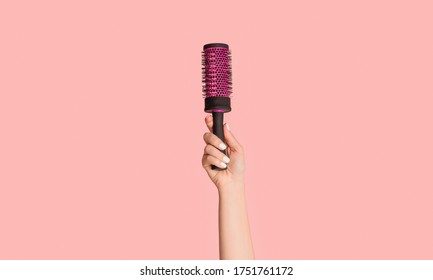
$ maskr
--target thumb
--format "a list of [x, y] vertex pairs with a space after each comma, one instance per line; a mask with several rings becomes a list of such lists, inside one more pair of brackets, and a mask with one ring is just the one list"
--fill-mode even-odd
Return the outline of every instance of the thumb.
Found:
[[242, 149], [241, 145], [239, 143], [232, 133], [228, 124], [229, 123], [225, 123], [224, 126], [224, 136], [226, 144], [232, 149], [236, 151], [241, 151]]

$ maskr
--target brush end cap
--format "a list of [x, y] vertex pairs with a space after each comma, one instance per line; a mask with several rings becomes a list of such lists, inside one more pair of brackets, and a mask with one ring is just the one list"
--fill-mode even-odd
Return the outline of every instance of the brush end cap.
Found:
[[224, 43], [208, 43], [210, 44], [206, 44], [203, 46], [203, 50], [204, 50], [208, 48], [213, 48], [217, 47], [221, 48], [225, 48], [229, 49], [229, 45]]

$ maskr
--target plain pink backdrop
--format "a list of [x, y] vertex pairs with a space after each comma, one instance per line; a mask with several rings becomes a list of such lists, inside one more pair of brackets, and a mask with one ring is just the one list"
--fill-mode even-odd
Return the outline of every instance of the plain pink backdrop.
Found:
[[232, 50], [234, 91], [231, 112], [225, 115], [233, 132], [246, 150], [246, 176], [249, 213], [257, 259], [433, 259], [433, 108], [433, 5], [430, 1], [73, 1], [1, 1], [0, 7], [0, 259], [218, 259], [217, 192], [201, 165], [204, 142], [204, 102], [201, 96], [201, 51], [204, 43], [227, 42]]

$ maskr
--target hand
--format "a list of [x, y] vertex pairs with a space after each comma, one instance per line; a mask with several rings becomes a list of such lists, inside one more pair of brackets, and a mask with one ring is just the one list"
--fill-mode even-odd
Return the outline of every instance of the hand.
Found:
[[225, 163], [224, 160], [225, 155], [219, 147], [222, 142], [216, 135], [212, 133], [213, 129], [213, 120], [212, 115], [208, 115], [205, 119], [205, 122], [210, 132], [206, 132], [203, 136], [204, 141], [207, 144], [204, 149], [204, 153], [202, 159], [202, 164], [212, 181], [217, 187], [219, 191], [229, 188], [234, 185], [238, 186], [244, 184], [244, 173], [245, 167], [244, 152], [243, 148], [236, 139], [230, 130], [228, 124], [224, 124], [223, 130], [227, 148], [227, 157], [231, 160], [227, 163], [227, 169], [223, 170], [212, 170], [211, 165], [222, 167], [221, 163]]

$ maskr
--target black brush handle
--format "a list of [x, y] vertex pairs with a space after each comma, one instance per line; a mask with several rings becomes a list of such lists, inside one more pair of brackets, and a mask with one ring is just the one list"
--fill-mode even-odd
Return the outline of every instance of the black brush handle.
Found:
[[[224, 133], [223, 128], [223, 122], [224, 112], [217, 112], [213, 111], [212, 113], [213, 119], [213, 133], [225, 143]], [[223, 168], [219, 166], [216, 166], [212, 165], [212, 170], [225, 170], [228, 168]], [[223, 151], [219, 150], [226, 155], [227, 155], [227, 148]]]

